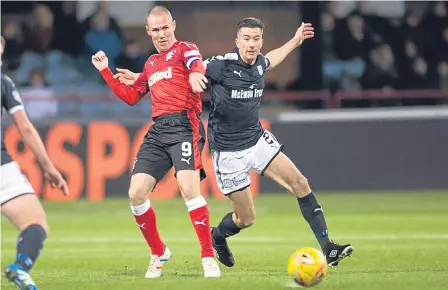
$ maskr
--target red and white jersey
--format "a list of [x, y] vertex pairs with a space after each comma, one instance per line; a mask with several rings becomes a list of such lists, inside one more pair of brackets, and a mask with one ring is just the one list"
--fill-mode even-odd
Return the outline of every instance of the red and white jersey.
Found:
[[143, 71], [135, 82], [133, 87], [142, 94], [146, 94], [149, 90], [151, 94], [152, 104], [152, 118], [166, 114], [184, 111], [192, 111], [202, 113], [202, 103], [200, 93], [193, 93], [189, 81], [189, 76], [192, 63], [197, 60], [202, 60], [202, 57], [197, 46], [192, 42], [176, 41], [171, 48], [164, 52], [150, 56], [146, 62]]

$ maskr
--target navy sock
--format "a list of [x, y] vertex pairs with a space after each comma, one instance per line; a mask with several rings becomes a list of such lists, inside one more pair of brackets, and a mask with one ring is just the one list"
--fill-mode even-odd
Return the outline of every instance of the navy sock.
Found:
[[43, 243], [46, 238], [46, 233], [42, 226], [35, 224], [29, 226], [24, 230], [21, 233], [17, 241], [17, 253], [16, 262], [20, 265], [27, 271], [31, 268], [37, 259], [41, 252], [43, 247]]
[[328, 235], [328, 232], [322, 208], [318, 203], [313, 193], [311, 192], [306, 196], [301, 198], [297, 198], [302, 214], [309, 224], [319, 243], [324, 254], [327, 252], [330, 242]]
[[241, 229], [237, 226], [233, 220], [232, 215], [234, 214], [231, 212], [226, 215], [225, 215], [220, 223], [216, 228], [213, 233], [215, 239], [224, 239], [231, 236], [235, 235], [239, 233]]

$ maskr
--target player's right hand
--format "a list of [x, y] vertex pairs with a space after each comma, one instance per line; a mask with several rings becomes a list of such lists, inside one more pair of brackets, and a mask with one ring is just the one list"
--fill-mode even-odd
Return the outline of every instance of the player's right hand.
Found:
[[134, 73], [126, 69], [117, 68], [118, 73], [116, 73], [112, 78], [119, 79], [120, 83], [122, 83], [129, 86], [132, 86], [137, 79], [139, 74]]
[[45, 169], [44, 175], [46, 180], [47, 180], [52, 187], [57, 187], [63, 191], [64, 195], [70, 195], [67, 183], [64, 179], [60, 173], [54, 166], [50, 166], [49, 168]]
[[92, 57], [92, 63], [96, 68], [98, 71], [102, 71], [104, 69], [108, 68], [109, 65], [107, 56], [106, 55], [103, 51], [99, 51], [94, 55]]
[[208, 83], [208, 81], [206, 77], [202, 74], [198, 72], [191, 72], [189, 76], [189, 82], [192, 88], [193, 92], [193, 93], [202, 92], [206, 89], [206, 83]]

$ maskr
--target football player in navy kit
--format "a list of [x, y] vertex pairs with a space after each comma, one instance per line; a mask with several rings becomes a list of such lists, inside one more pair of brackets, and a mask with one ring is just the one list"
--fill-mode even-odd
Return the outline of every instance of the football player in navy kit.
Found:
[[[42, 250], [44, 241], [48, 233], [48, 226], [44, 210], [27, 178], [22, 173], [17, 163], [12, 160], [6, 149], [3, 138], [4, 132], [2, 126], [1, 153], [1, 189], [0, 193], [1, 211], [20, 232], [16, 245], [17, 249], [16, 261], [8, 265], [5, 272], [7, 278], [14, 283], [21, 289], [37, 289], [29, 273], [30, 270], [35, 263]], [[62, 190], [64, 194], [69, 195], [67, 183], [51, 161], [40, 138], [38, 133], [28, 118], [16, 86], [10, 78], [2, 73], [1, 78], [1, 89], [2, 107], [12, 118], [26, 146], [30, 148], [43, 170], [45, 178], [52, 186], [56, 186]], [[0, 55], [3, 55], [5, 43], [3, 37], [1, 37]]]
[[267, 176], [295, 195], [302, 213], [315, 235], [330, 266], [337, 266], [341, 260], [353, 253], [352, 245], [338, 245], [330, 240], [323, 212], [305, 177], [286, 155], [282, 151], [283, 145], [279, 143], [271, 132], [263, 129], [259, 120], [259, 114], [264, 85], [264, 73], [280, 64], [289, 54], [306, 40], [314, 37], [314, 29], [310, 23], [302, 23], [291, 40], [279, 48], [275, 49], [264, 55], [260, 53], [263, 42], [263, 31], [265, 27], [261, 20], [254, 18], [245, 18], [237, 24], [236, 52], [210, 58], [203, 62], [207, 69], [206, 75], [210, 80], [211, 94], [211, 108], [208, 126], [208, 136], [209, 146], [213, 153], [214, 168], [217, 182], [222, 192], [231, 200], [233, 211], [225, 215], [217, 227], [212, 228], [213, 246], [217, 257], [225, 266], [232, 267], [235, 262], [226, 240], [254, 223], [255, 211], [250, 188], [250, 171], [254, 170], [262, 176]]

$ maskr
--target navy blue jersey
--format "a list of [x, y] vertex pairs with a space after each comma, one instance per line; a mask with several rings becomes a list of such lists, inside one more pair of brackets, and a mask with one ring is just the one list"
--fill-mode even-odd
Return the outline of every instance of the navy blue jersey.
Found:
[[237, 52], [218, 56], [211, 57], [203, 62], [206, 67], [206, 76], [208, 77], [211, 90], [211, 108], [207, 132], [210, 149], [221, 151], [240, 151], [254, 146], [262, 135], [264, 131], [259, 120], [259, 115], [262, 95], [265, 84], [264, 79], [264, 74], [269, 65], [269, 61], [260, 53], [252, 66], [242, 60]]
[[[1, 107], [7, 111], [11, 115], [18, 110], [23, 110], [24, 108], [19, 94], [15, 85], [11, 79], [7, 76], [1, 73]], [[4, 142], [4, 129], [2, 123], [1, 142], [1, 165], [11, 162], [12, 160], [6, 149]]]

